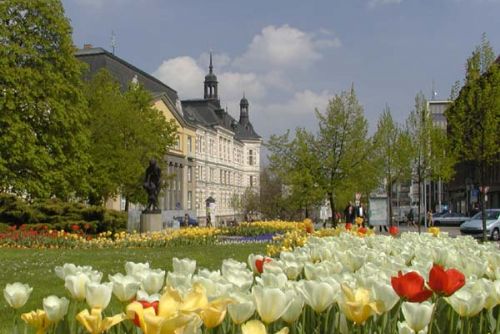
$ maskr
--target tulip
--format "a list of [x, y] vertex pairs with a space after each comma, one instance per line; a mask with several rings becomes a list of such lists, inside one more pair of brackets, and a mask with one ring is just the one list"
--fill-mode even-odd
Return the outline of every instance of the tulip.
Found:
[[357, 324], [363, 324], [368, 318], [374, 314], [380, 314], [380, 313], [375, 302], [370, 299], [370, 291], [363, 288], [359, 288], [353, 291], [348, 285], [342, 283], [341, 288], [343, 293], [339, 302], [340, 309], [344, 313], [347, 318]]
[[320, 313], [324, 311], [333, 303], [338, 292], [334, 291], [333, 287], [329, 284], [325, 282], [311, 281], [303, 281], [302, 285], [300, 289], [301, 293], [304, 298], [305, 303], [311, 307], [315, 312]]
[[289, 289], [285, 291], [285, 293], [289, 306], [280, 318], [289, 324], [291, 324], [298, 320], [298, 319], [302, 313], [303, 308], [304, 304], [304, 300], [301, 294], [298, 294], [295, 290]]
[[283, 271], [286, 275], [289, 280], [296, 280], [301, 273], [303, 269], [304, 265], [298, 262], [294, 261], [284, 261], [283, 264]]
[[126, 302], [132, 300], [136, 295], [140, 287], [140, 283], [132, 276], [127, 275], [125, 276], [120, 273], [116, 273], [118, 274], [108, 276], [109, 280], [113, 283], [113, 293], [120, 302]]
[[440, 229], [437, 227], [431, 227], [429, 228], [428, 229], [428, 233], [430, 233], [435, 237], [439, 236], [440, 232]]
[[444, 298], [458, 314], [462, 317], [472, 317], [476, 315], [484, 308], [486, 301], [488, 292], [479, 290], [474, 288], [474, 282], [468, 282], [464, 287], [449, 297]]
[[440, 294], [446, 296], [450, 296], [456, 291], [460, 289], [465, 283], [465, 276], [459, 271], [455, 269], [449, 269], [445, 271], [440, 265], [434, 264], [429, 274], [429, 281], [428, 283], [430, 287], [435, 293]]
[[142, 280], [141, 281], [143, 289], [149, 294], [153, 294], [159, 292], [163, 286], [165, 278], [165, 271], [158, 269], [154, 270], [151, 270], [144, 275]]
[[185, 275], [181, 273], [167, 272], [166, 284], [169, 288], [170, 287], [174, 288], [178, 290], [186, 291], [190, 289], [192, 285], [192, 277], [189, 275]]
[[278, 274], [274, 274], [269, 272], [263, 272], [260, 277], [257, 277], [256, 280], [260, 285], [267, 287], [272, 287], [281, 289], [282, 288], [286, 285], [287, 281], [287, 276], [283, 273]]
[[[241, 326], [242, 332], [242, 334], [267, 334], [267, 332], [264, 324], [258, 320], [251, 320]], [[289, 329], [285, 326], [284, 328], [274, 334], [287, 334], [289, 333]]]
[[89, 282], [86, 286], [86, 291], [85, 296], [87, 304], [93, 309], [95, 308], [104, 309], [107, 307], [111, 299], [112, 292], [113, 288], [113, 283], [110, 282], [101, 284], [92, 282]]
[[377, 305], [381, 313], [389, 312], [396, 304], [399, 300], [399, 296], [395, 292], [393, 288], [390, 285], [380, 281], [374, 280], [370, 282], [371, 291], [373, 295], [373, 299], [377, 301]]
[[21, 315], [21, 319], [27, 324], [32, 327], [36, 328], [36, 334], [44, 334], [48, 328], [52, 325], [52, 323], [48, 318], [46, 312], [42, 310], [35, 310], [37, 311], [32, 311], [28, 313], [25, 313]]
[[290, 303], [287, 300], [285, 293], [279, 289], [275, 288], [269, 288], [256, 285], [252, 289], [252, 294], [254, 298], [256, 309], [260, 317], [264, 322], [264, 323], [269, 324], [276, 320], [280, 318], [287, 309]]
[[398, 322], [398, 334], [427, 334], [427, 328], [418, 332], [416, 332], [412, 329], [409, 326], [407, 322]]
[[227, 311], [227, 307], [233, 300], [226, 298], [218, 299], [211, 302], [199, 311], [199, 315], [203, 322], [206, 328], [210, 329], [216, 327], [220, 325], [224, 319]]
[[410, 272], [403, 275], [400, 270], [397, 277], [391, 277], [391, 284], [395, 292], [402, 298], [407, 300], [411, 302], [422, 302], [428, 299], [432, 295], [432, 291], [424, 287], [424, 279], [416, 272]]
[[263, 257], [262, 255], [258, 255], [250, 254], [248, 257], [248, 262], [254, 273], [259, 274], [263, 272], [263, 268], [265, 263], [268, 263], [272, 261], [272, 259], [268, 257]]
[[255, 305], [252, 299], [251, 295], [243, 293], [233, 293], [229, 296], [234, 302], [228, 305], [228, 312], [230, 316], [232, 321], [237, 325], [241, 324], [248, 320], [255, 312]]
[[252, 285], [254, 280], [254, 276], [252, 272], [246, 269], [242, 270], [238, 269], [225, 269], [223, 276], [226, 280], [237, 288], [241, 291], [248, 291]]
[[393, 225], [394, 226], [390, 226], [389, 230], [389, 234], [393, 236], [397, 236], [399, 233], [399, 229], [398, 227]]
[[159, 301], [160, 297], [161, 297], [160, 294], [153, 294], [149, 295], [149, 294], [142, 290], [138, 290], [136, 296], [136, 300], [141, 301], [146, 301], [150, 303]]
[[173, 268], [175, 273], [182, 273], [186, 275], [193, 275], [196, 268], [196, 262], [195, 260], [187, 259], [188, 258], [183, 259], [179, 259], [175, 257], [174, 257], [172, 261], [173, 261]]
[[402, 302], [402, 312], [407, 323], [410, 328], [416, 333], [417, 333], [423, 330], [429, 325], [433, 311], [434, 305], [428, 302], [416, 303]]
[[134, 276], [138, 273], [144, 272], [145, 271], [149, 271], [150, 269], [149, 263], [142, 263], [126, 262], [125, 266], [125, 270], [128, 276], [129, 275]]
[[33, 290], [29, 285], [16, 282], [12, 284], [7, 284], [4, 290], [4, 297], [10, 307], [16, 309], [20, 308], [25, 305], [30, 296], [30, 295]]
[[43, 308], [46, 314], [48, 319], [53, 322], [58, 322], [64, 318], [68, 311], [69, 301], [68, 299], [64, 297], [60, 298], [52, 295], [47, 297], [43, 299]]
[[89, 277], [83, 273], [79, 273], [74, 275], [69, 275], [65, 277], [65, 288], [68, 289], [73, 299], [81, 301], [85, 299], [85, 293], [86, 286], [90, 281]]
[[[222, 276], [225, 276], [227, 271], [234, 271], [232, 270], [241, 271], [246, 270], [247, 268], [246, 264], [242, 262], [237, 261], [233, 259], [224, 259], [222, 263], [221, 268]], [[198, 273], [201, 274], [201, 271]]]
[[92, 308], [90, 314], [87, 308], [76, 315], [76, 320], [82, 324], [89, 333], [94, 334], [100, 334], [105, 332], [122, 321], [126, 319], [126, 315], [122, 313], [111, 317], [107, 317], [103, 319], [102, 314], [102, 309], [98, 308]]
[[352, 228], [352, 223], [346, 223], [345, 226], [346, 231], [347, 230], [351, 230]]

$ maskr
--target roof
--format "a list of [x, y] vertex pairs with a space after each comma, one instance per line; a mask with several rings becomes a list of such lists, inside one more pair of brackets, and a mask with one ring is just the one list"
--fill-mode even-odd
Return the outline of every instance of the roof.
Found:
[[103, 68], [107, 69], [120, 84], [122, 89], [126, 89], [135, 76], [139, 83], [143, 84], [145, 88], [154, 95], [158, 94], [165, 93], [174, 104], [178, 97], [177, 92], [156, 78], [104, 49], [98, 47], [96, 48], [86, 48], [77, 50], [75, 54], [76, 57], [89, 65], [89, 69], [86, 75], [89, 78], [96, 74], [99, 70]]
[[182, 107], [184, 116], [187, 120], [196, 124], [211, 128], [219, 126], [235, 133], [236, 140], [260, 140], [261, 138], [255, 131], [252, 124], [248, 121], [243, 124], [241, 124], [236, 120], [225, 110], [221, 108], [219, 100], [203, 99], [195, 99], [191, 100], [186, 100], [182, 101]]

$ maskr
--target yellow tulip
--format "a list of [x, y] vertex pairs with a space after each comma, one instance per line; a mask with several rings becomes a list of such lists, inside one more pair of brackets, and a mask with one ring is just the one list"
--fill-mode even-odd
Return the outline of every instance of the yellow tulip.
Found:
[[126, 319], [126, 315], [122, 313], [111, 317], [107, 317], [103, 319], [102, 314], [102, 309], [98, 308], [92, 308], [90, 314], [87, 308], [76, 315], [76, 320], [82, 324], [89, 333], [94, 334], [99, 334], [103, 333], [122, 321]]
[[371, 316], [375, 313], [380, 314], [378, 308], [377, 303], [370, 299], [370, 291], [363, 288], [359, 288], [354, 291], [346, 284], [342, 284], [341, 286], [343, 293], [341, 299], [339, 303], [340, 308], [346, 317], [357, 324], [362, 324]]
[[52, 323], [48, 318], [45, 311], [41, 310], [35, 310], [37, 311], [32, 311], [28, 313], [21, 314], [21, 318], [24, 322], [33, 327], [36, 328], [36, 334], [44, 334], [48, 328]]
[[200, 311], [199, 315], [203, 322], [206, 328], [214, 328], [220, 325], [224, 319], [226, 314], [227, 309], [227, 305], [231, 303], [233, 300], [226, 298], [220, 299], [212, 301], [205, 307]]
[[[267, 334], [266, 328], [262, 322], [258, 320], [251, 320], [241, 326], [242, 332], [242, 334]], [[274, 334], [289, 334], [289, 330], [286, 326], [279, 331]]]
[[428, 232], [432, 234], [433, 234], [434, 238], [435, 237], [439, 236], [440, 232], [440, 229], [437, 227], [430, 227], [429, 229], [428, 227]]

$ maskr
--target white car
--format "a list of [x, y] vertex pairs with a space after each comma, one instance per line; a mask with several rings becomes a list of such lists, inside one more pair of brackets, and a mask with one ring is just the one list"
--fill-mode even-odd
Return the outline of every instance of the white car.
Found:
[[[487, 209], [486, 212], [487, 236], [489, 236], [491, 240], [498, 241], [500, 240], [500, 209]], [[482, 238], [483, 228], [482, 211], [472, 217], [469, 221], [467, 221], [460, 225], [461, 234], [466, 235], [470, 235], [476, 238]]]

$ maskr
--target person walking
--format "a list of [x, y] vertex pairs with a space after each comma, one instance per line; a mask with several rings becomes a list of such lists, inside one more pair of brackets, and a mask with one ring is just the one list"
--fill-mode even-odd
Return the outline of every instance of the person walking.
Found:
[[349, 203], [346, 207], [344, 211], [345, 220], [346, 224], [348, 223], [353, 224], [355, 217], [355, 212], [354, 207], [351, 201], [349, 201]]
[[431, 210], [429, 209], [427, 213], [427, 219], [428, 227], [432, 227], [434, 226], [433, 215]]
[[409, 228], [411, 226], [416, 228], [417, 227], [414, 220], [414, 215], [413, 208], [411, 208], [407, 216], [408, 220], [408, 224]]

